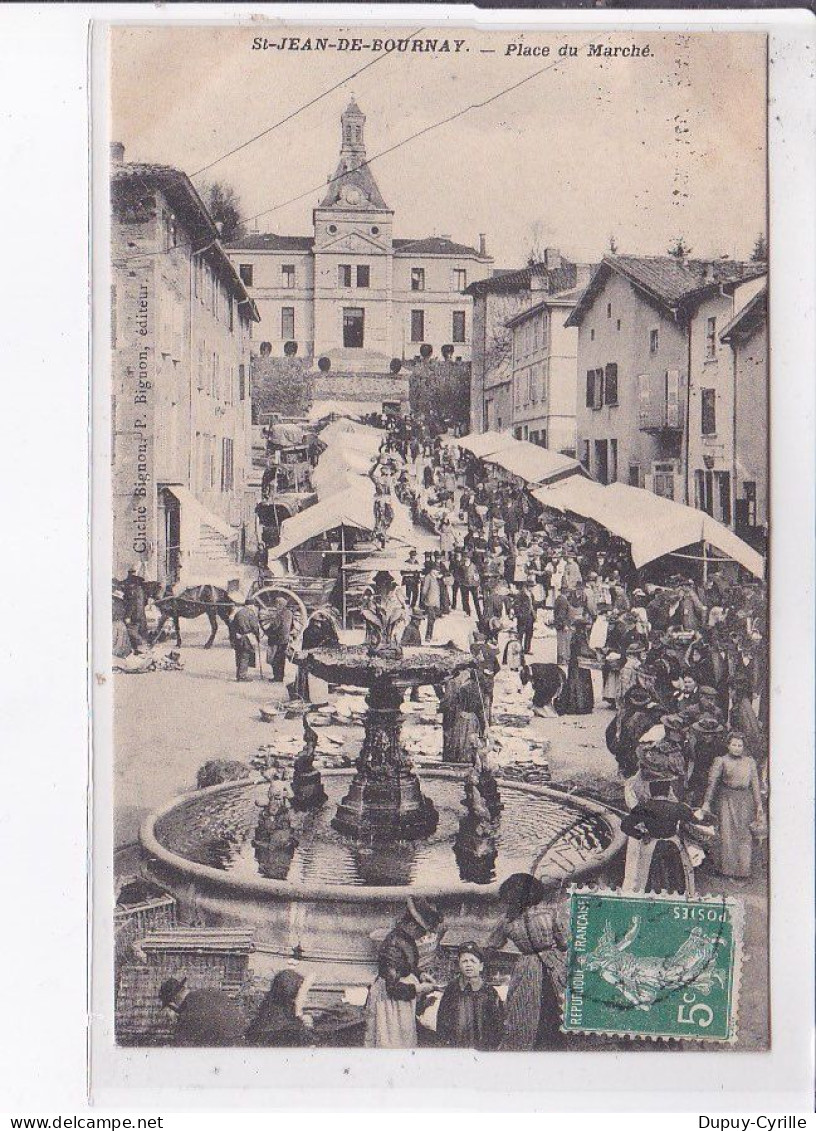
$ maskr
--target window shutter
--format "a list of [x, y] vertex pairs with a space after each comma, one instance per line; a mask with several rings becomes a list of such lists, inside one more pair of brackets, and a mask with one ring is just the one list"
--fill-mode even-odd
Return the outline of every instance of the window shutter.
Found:
[[680, 404], [679, 393], [680, 375], [678, 370], [667, 370], [666, 377], [666, 423], [668, 427], [680, 428]]
[[588, 370], [586, 376], [586, 407], [594, 408], [595, 398], [594, 388], [595, 382], [595, 370]]

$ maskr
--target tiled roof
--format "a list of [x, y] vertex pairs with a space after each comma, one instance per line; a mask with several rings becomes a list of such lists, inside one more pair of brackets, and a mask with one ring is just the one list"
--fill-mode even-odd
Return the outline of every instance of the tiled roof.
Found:
[[145, 163], [127, 163], [113, 166], [111, 173], [111, 192], [114, 216], [117, 211], [117, 201], [127, 194], [135, 184], [145, 187], [154, 186], [160, 189], [176, 210], [195, 240], [207, 246], [204, 254], [217, 264], [218, 269], [228, 282], [230, 289], [249, 307], [251, 319], [260, 321], [257, 309], [220, 240], [218, 229], [202, 199], [187, 175], [171, 166]]
[[556, 293], [575, 286], [577, 279], [577, 265], [571, 261], [563, 260], [560, 267], [548, 269], [543, 263], [532, 264], [520, 269], [496, 272], [488, 278], [472, 283], [464, 292], [474, 297], [489, 294], [509, 294], [530, 290], [532, 276], [547, 278], [547, 293]]
[[631, 284], [669, 312], [702, 298], [709, 290], [729, 281], [754, 279], [765, 272], [765, 266], [731, 260], [681, 260], [671, 256], [638, 256], [616, 255], [604, 257], [567, 322], [568, 325], [579, 325], [608, 278], [614, 272], [628, 280]]
[[471, 246], [456, 243], [446, 237], [433, 236], [415, 240], [403, 239], [393, 239], [393, 245], [395, 253], [420, 255], [425, 254], [480, 256], [478, 250]]
[[[230, 251], [311, 251], [314, 245], [314, 238], [310, 236], [291, 236], [272, 233], [252, 233], [229, 242], [226, 246]], [[479, 256], [477, 248], [456, 243], [446, 238], [433, 236], [416, 239], [397, 238], [392, 241], [395, 254], [414, 255], [433, 254], [442, 255]]]
[[297, 236], [281, 235], [274, 233], [253, 233], [236, 239], [226, 244], [227, 250], [247, 250], [292, 251], [310, 251], [315, 243], [312, 236]]
[[529, 317], [536, 314], [548, 306], [562, 306], [567, 307], [576, 303], [583, 292], [579, 289], [575, 288], [571, 290], [547, 295], [532, 306], [522, 310], [504, 324], [508, 327], [513, 327], [523, 322]]
[[721, 341], [729, 342], [734, 338], [738, 339], [750, 335], [767, 317], [767, 285], [753, 297], [735, 316], [724, 328], [719, 336]]

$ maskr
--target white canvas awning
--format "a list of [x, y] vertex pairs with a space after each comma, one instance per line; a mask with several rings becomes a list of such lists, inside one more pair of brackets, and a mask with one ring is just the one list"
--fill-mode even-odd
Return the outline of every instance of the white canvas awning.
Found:
[[527, 441], [512, 440], [510, 444], [493, 453], [484, 456], [484, 462], [497, 466], [530, 484], [538, 484], [571, 475], [586, 475], [583, 467], [577, 460]]
[[454, 439], [452, 438], [448, 441], [455, 444], [479, 458], [497, 452], [518, 442], [510, 434], [491, 431], [473, 434]]
[[341, 493], [333, 494], [285, 521], [281, 527], [281, 540], [279, 545], [270, 549], [270, 556], [277, 558], [296, 549], [311, 539], [330, 530], [343, 526], [370, 531], [374, 530], [373, 500], [374, 492], [373, 483], [362, 477], [358, 484]]
[[606, 486], [573, 477], [556, 484], [533, 491], [533, 497], [544, 505], [592, 519], [630, 543], [633, 563], [638, 568], [662, 556], [702, 542], [739, 564], [757, 577], [764, 576], [764, 560], [760, 555], [729, 529], [704, 512], [656, 495], [649, 491], [619, 483]]
[[626, 510], [639, 517], [636, 541], [632, 541], [632, 557], [636, 566], [695, 543], [703, 542], [739, 564], [755, 576], [763, 578], [765, 566], [763, 557], [728, 528], [705, 512], [657, 495], [643, 489], [615, 482], [605, 489], [613, 496], [617, 511]]

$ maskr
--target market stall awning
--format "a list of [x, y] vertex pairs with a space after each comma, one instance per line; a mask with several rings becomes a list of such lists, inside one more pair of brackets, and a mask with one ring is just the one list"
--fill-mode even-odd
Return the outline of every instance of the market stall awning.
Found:
[[457, 438], [449, 438], [449, 442], [455, 444], [479, 458], [492, 454], [518, 443], [510, 434], [488, 431], [488, 432], [472, 434]]
[[371, 531], [374, 527], [373, 504], [374, 487], [369, 480], [361, 478], [358, 484], [341, 493], [331, 495], [284, 522], [281, 527], [281, 540], [279, 545], [270, 549], [270, 556], [277, 558], [301, 546], [310, 539], [342, 526]]
[[568, 476], [575, 475], [585, 476], [585, 470], [577, 460], [527, 441], [512, 440], [510, 445], [483, 457], [485, 462], [499, 467], [529, 484], [538, 484]]
[[612, 533], [627, 540], [635, 532], [631, 513], [621, 513], [620, 508], [610, 496], [606, 487], [592, 480], [579, 476], [571, 476], [557, 482], [532, 490], [532, 497], [545, 506], [564, 512], [568, 511], [580, 517], [591, 519], [606, 527]]
[[333, 445], [323, 453], [311, 474], [311, 479], [320, 499], [338, 492], [346, 490], [360, 479], [367, 477], [373, 466], [371, 457], [363, 452], [337, 445]]
[[618, 511], [625, 509], [637, 517], [637, 536], [632, 542], [633, 563], [637, 566], [696, 543], [704, 542], [758, 577], [764, 576], [765, 563], [763, 557], [728, 528], [705, 512], [654, 494], [646, 490], [615, 482], [606, 488], [611, 496]]

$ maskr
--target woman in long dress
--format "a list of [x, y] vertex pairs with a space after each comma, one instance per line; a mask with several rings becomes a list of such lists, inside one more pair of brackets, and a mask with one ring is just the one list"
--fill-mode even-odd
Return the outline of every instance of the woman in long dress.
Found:
[[564, 921], [561, 907], [545, 903], [545, 886], [532, 875], [517, 872], [502, 883], [499, 890], [499, 897], [504, 909], [504, 916], [491, 933], [487, 945], [497, 949], [510, 939], [520, 952], [512, 973], [505, 1007], [503, 1036], [499, 1046], [500, 1051], [526, 1051], [563, 1048], [565, 1041], [560, 1029], [561, 1003], [566, 982], [566, 957], [567, 925]]
[[558, 715], [575, 714], [591, 714], [594, 708], [594, 696], [590, 666], [594, 652], [588, 647], [585, 620], [574, 621], [567, 676], [563, 689], [553, 704]]
[[758, 771], [754, 759], [746, 754], [744, 736], [735, 730], [729, 736], [726, 755], [715, 759], [711, 769], [708, 786], [702, 808], [714, 812], [719, 824], [719, 847], [717, 869], [720, 875], [743, 879], [751, 876], [753, 836], [759, 834], [764, 825], [764, 816]]

